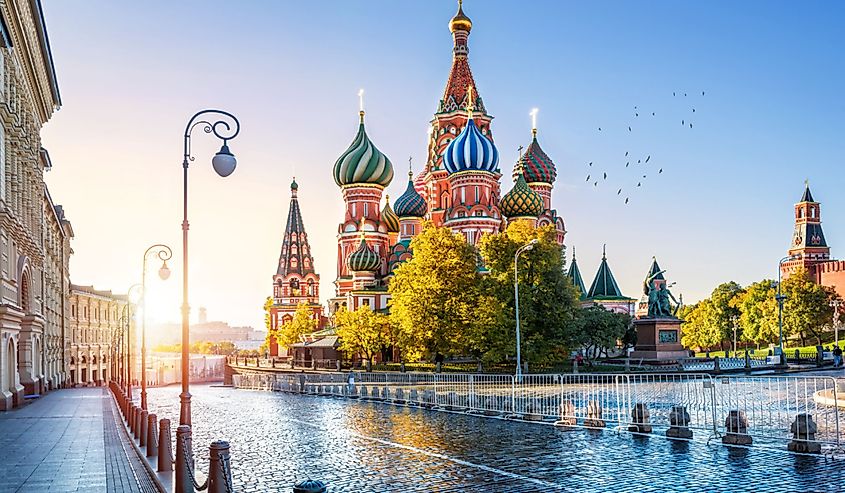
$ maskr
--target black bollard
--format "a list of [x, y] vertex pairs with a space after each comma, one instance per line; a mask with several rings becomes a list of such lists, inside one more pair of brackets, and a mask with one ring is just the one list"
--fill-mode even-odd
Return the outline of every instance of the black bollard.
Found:
[[153, 457], [157, 456], [156, 432], [157, 420], [156, 414], [150, 413], [147, 417], [146, 453], [146, 457]]
[[139, 439], [139, 446], [145, 446], [147, 442], [147, 435], [148, 415], [148, 411], [142, 409], [140, 413]]
[[170, 420], [165, 418], [160, 420], [158, 447], [158, 454], [157, 471], [159, 472], [172, 471], [173, 467], [171, 433]]
[[225, 441], [214, 441], [210, 446], [209, 450], [210, 454], [208, 480], [208, 493], [227, 493], [232, 491], [232, 479], [230, 465], [230, 450], [229, 443]]
[[189, 455], [191, 451], [191, 427], [187, 425], [181, 425], [177, 427], [176, 438], [175, 477], [175, 493], [192, 493], [194, 491], [189, 469], [193, 466], [192, 459]]
[[308, 479], [294, 485], [293, 489], [293, 493], [326, 493], [327, 488], [323, 482], [315, 480]]

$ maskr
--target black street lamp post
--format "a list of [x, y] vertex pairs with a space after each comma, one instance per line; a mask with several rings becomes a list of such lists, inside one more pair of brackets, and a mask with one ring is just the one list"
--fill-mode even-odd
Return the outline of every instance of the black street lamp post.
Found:
[[142, 272], [142, 323], [141, 346], [141, 373], [140, 377], [141, 383], [141, 408], [147, 411], [146, 372], [146, 317], [147, 313], [146, 286], [145, 282], [147, 267], [147, 260], [152, 252], [162, 261], [162, 265], [159, 270], [159, 278], [166, 281], [170, 275], [170, 270], [167, 265], [167, 260], [172, 259], [172, 251], [169, 246], [161, 244], [156, 244], [151, 246], [144, 252]]
[[191, 425], [191, 416], [189, 384], [190, 350], [188, 288], [188, 232], [189, 228], [188, 213], [188, 170], [190, 162], [195, 159], [191, 154], [191, 133], [196, 126], [202, 126], [205, 133], [212, 133], [222, 141], [222, 146], [212, 160], [212, 165], [215, 171], [222, 177], [229, 176], [235, 169], [237, 163], [235, 158], [228, 148], [227, 142], [237, 136], [240, 130], [240, 124], [235, 116], [225, 111], [213, 109], [205, 109], [192, 116], [187, 125], [184, 135], [183, 172], [183, 218], [182, 227], [183, 267], [182, 320], [182, 345], [180, 411], [180, 425]]

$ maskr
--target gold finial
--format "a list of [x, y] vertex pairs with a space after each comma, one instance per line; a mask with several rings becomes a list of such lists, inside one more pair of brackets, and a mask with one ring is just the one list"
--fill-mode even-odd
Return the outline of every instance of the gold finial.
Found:
[[572, 251], [572, 258], [574, 262], [576, 258], [576, 249], [574, 245], [573, 244]]
[[535, 139], [536, 138], [537, 132], [537, 114], [539, 110], [538, 108], [533, 108], [530, 113], [529, 113], [532, 118], [532, 135]]
[[364, 89], [362, 88], [358, 90], [359, 104], [359, 111], [360, 123], [364, 124], [364, 114], [365, 116], [363, 97], [364, 93]]
[[409, 161], [409, 172], [408, 170], [409, 181], [412, 180], [413, 175], [412, 166], [412, 156], [409, 156], [408, 163]]
[[385, 197], [387, 204], [388, 206], [389, 204], [389, 194], [386, 194]]
[[468, 118], [472, 120], [472, 113], [474, 105], [473, 96], [473, 88], [471, 84], [468, 84], [467, 89], [467, 93], [466, 100], [467, 98], [466, 106], [466, 110], [468, 114]]

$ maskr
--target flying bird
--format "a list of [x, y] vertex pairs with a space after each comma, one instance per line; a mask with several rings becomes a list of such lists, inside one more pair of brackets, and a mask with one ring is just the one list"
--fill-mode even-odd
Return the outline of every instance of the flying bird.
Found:
[[626, 151], [625, 156], [627, 157], [629, 153], [630, 152]]
[[638, 117], [638, 113], [635, 112], [635, 117]]
[[646, 178], [647, 175], [643, 175], [643, 178]]
[[630, 162], [626, 162], [626, 168], [629, 167]]
[[685, 122], [683, 119], [682, 121], [682, 126], [686, 125], [685, 124]]
[[684, 93], [685, 98], [687, 95], [687, 93]]
[[594, 186], [597, 186], [597, 183], [599, 182], [595, 181], [594, 184]]
[[663, 169], [661, 168], [660, 167], [659, 173], [662, 173]]
[[606, 181], [607, 175], [607, 174], [605, 171], [603, 174], [603, 177]]
[[647, 164], [650, 159], [650, 155], [648, 155], [645, 162], [646, 162]]
[[589, 162], [589, 164], [587, 165], [592, 166], [593, 162]]
[[630, 126], [628, 128], [629, 132], [632, 130]]
[[641, 160], [639, 158], [637, 161], [637, 164], [641, 164]]
[[690, 128], [693, 128], [693, 124], [691, 122], [689, 125]]
[[598, 131], [601, 131], [601, 127], [598, 127]]
[[653, 111], [652, 116], [655, 116], [655, 112], [654, 113]]
[[586, 180], [584, 181], [588, 182], [590, 178], [590, 175], [587, 175]]
[[626, 198], [625, 203], [626, 204], [628, 204], [629, 200], [629, 198]]
[[619, 194], [620, 196], [622, 189], [620, 188], [617, 193], [618, 196]]
[[695, 113], [695, 108], [692, 108], [692, 112]]
[[641, 187], [641, 182], [638, 182], [637, 187]]
[[677, 93], [673, 92], [673, 97], [677, 95], [675, 94]]
[[703, 97], [705, 94], [705, 93], [703, 90], [701, 94], [702, 94]]

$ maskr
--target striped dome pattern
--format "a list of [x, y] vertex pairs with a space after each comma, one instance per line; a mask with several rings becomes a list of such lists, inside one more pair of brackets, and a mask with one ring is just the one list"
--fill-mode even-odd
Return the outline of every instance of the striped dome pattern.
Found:
[[381, 212], [381, 222], [386, 225], [388, 233], [395, 233], [399, 232], [399, 218], [390, 205], [389, 200], [389, 196], [387, 196], [385, 205]]
[[389, 159], [375, 147], [367, 135], [363, 121], [359, 125], [358, 131], [351, 145], [336, 161], [333, 171], [335, 182], [340, 186], [356, 184], [374, 184], [384, 186], [388, 186], [393, 177], [393, 168]]
[[409, 173], [409, 178], [406, 190], [395, 202], [394, 207], [396, 214], [400, 217], [424, 217], [427, 211], [427, 206], [424, 199], [417, 191]]
[[534, 183], [539, 182], [553, 184], [556, 178], [556, 168], [554, 164], [547, 154], [542, 150], [535, 135], [531, 143], [518, 161], [515, 167], [513, 176], [516, 181], [520, 167], [527, 183]]
[[529, 187], [522, 173], [519, 173], [514, 187], [501, 199], [499, 204], [501, 212], [510, 219], [523, 217], [528, 218], [535, 218], [541, 214], [543, 209], [543, 201], [540, 195]]
[[465, 171], [480, 171], [493, 172], [498, 169], [499, 154], [497, 149], [491, 140], [484, 136], [475, 124], [471, 117], [461, 133], [449, 143], [443, 154], [444, 167], [449, 174]]
[[368, 246], [363, 236], [357, 249], [348, 256], [346, 260], [347, 267], [352, 271], [366, 271], [373, 272], [378, 270], [381, 264], [381, 260], [378, 254]]

